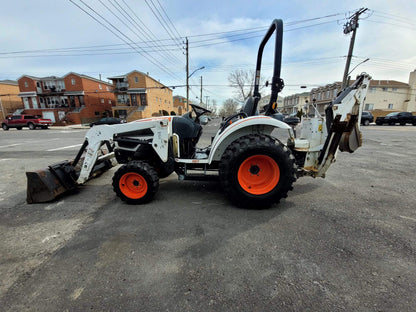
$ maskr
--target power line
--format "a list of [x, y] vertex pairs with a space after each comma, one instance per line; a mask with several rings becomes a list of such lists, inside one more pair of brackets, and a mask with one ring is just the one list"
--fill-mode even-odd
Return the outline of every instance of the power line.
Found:
[[[148, 57], [145, 53], [143, 53], [135, 48], [134, 45], [133, 45], [124, 39], [110, 28], [93, 16], [80, 6], [73, 1], [74, 0], [68, 0], [75, 5], [105, 28], [110, 31], [120, 39], [127, 44], [134, 50], [160, 69], [161, 69], [170, 76], [176, 79], [175, 75], [170, 72], [164, 65], [159, 63], [159, 65], [157, 60], [154, 61], [150, 58], [154, 58], [152, 56]], [[128, 40], [132, 41], [130, 38], [123, 33], [116, 27], [101, 15], [98, 13], [88, 5], [82, 0], [80, 0], [81, 2], [93, 12], [100, 17], [116, 30], [119, 33]]]

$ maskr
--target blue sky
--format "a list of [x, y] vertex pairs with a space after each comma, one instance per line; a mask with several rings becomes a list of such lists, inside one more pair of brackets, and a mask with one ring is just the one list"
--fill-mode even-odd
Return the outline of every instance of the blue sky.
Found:
[[[286, 85], [283, 96], [304, 91], [300, 86], [304, 85], [310, 88], [342, 79], [350, 36], [343, 34], [343, 25], [352, 13], [363, 6], [369, 9], [361, 18], [356, 40], [352, 68], [367, 58], [371, 59], [358, 67], [353, 74], [365, 71], [371, 74], [374, 79], [389, 79], [407, 82], [409, 73], [416, 68], [416, 7], [413, 1], [235, 1], [111, 0], [41, 0], [37, 1], [17, 0], [3, 3], [0, 13], [0, 79], [16, 79], [25, 74], [37, 76], [63, 75], [71, 71], [103, 79], [136, 69], [145, 72], [166, 85], [185, 85], [185, 71], [184, 38], [188, 37], [190, 49], [190, 72], [202, 66], [206, 68], [195, 72], [190, 82], [192, 99], [199, 96], [199, 82], [202, 74], [204, 84], [203, 95], [220, 103], [232, 96], [232, 89], [228, 85], [227, 77], [231, 71], [238, 69], [254, 70], [258, 46], [263, 36], [273, 19], [280, 18], [284, 21], [282, 77]], [[273, 47], [271, 43], [265, 49], [262, 74], [265, 79], [270, 78]], [[173, 94], [185, 95], [185, 87], [176, 87]], [[85, 13], [81, 8], [99, 20], [101, 24]], [[159, 12], [162, 17], [160, 23], [155, 17]]]

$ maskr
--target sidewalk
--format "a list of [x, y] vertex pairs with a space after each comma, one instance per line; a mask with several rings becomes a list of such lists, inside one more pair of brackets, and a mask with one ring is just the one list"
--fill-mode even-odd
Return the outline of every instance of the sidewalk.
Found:
[[90, 127], [89, 125], [75, 124], [77, 125], [60, 126], [50, 126], [49, 129], [60, 130], [77, 129], [89, 129]]

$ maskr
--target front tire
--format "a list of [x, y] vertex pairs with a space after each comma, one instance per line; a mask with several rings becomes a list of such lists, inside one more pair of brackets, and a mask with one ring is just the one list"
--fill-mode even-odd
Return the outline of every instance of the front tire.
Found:
[[34, 124], [33, 123], [29, 123], [28, 126], [30, 130], [34, 130], [36, 128]]
[[122, 200], [129, 204], [143, 204], [152, 200], [158, 189], [159, 185], [159, 179], [155, 170], [149, 165], [141, 161], [131, 161], [118, 169], [114, 175], [112, 185], [115, 192]]
[[241, 207], [252, 208], [257, 209], [266, 208], [277, 202], [282, 198], [287, 197], [287, 192], [293, 189], [292, 185], [296, 180], [296, 170], [295, 159], [288, 148], [266, 135], [247, 135], [235, 141], [227, 148], [222, 157], [219, 168], [220, 179], [228, 195], [233, 202]]

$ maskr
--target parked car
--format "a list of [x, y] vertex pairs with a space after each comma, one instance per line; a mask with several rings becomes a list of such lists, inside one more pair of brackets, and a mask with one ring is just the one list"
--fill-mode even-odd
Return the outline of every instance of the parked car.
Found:
[[361, 117], [361, 124], [367, 126], [374, 121], [374, 118], [371, 112], [365, 111], [363, 111]]
[[416, 116], [412, 115], [412, 113], [410, 112], [393, 112], [395, 113], [390, 113], [384, 117], [377, 117], [376, 122], [377, 125], [382, 125], [384, 124], [395, 125], [396, 123], [400, 123], [400, 125], [404, 125], [408, 123], [412, 124], [416, 127]]
[[104, 117], [97, 121], [90, 124], [90, 127], [92, 127], [95, 125], [109, 125], [116, 124], [125, 123], [126, 121], [122, 119], [113, 117]]
[[301, 118], [297, 117], [297, 113], [293, 113], [285, 117], [283, 121], [288, 124], [291, 125], [295, 126], [300, 123], [300, 119]]
[[47, 129], [52, 123], [52, 119], [45, 119], [38, 116], [22, 114], [20, 115], [11, 115], [7, 116], [5, 120], [2, 121], [2, 127], [4, 131], [9, 130], [9, 128], [15, 128], [18, 130], [22, 130], [23, 127], [27, 127], [31, 130], [33, 130], [39, 127], [43, 129]]

